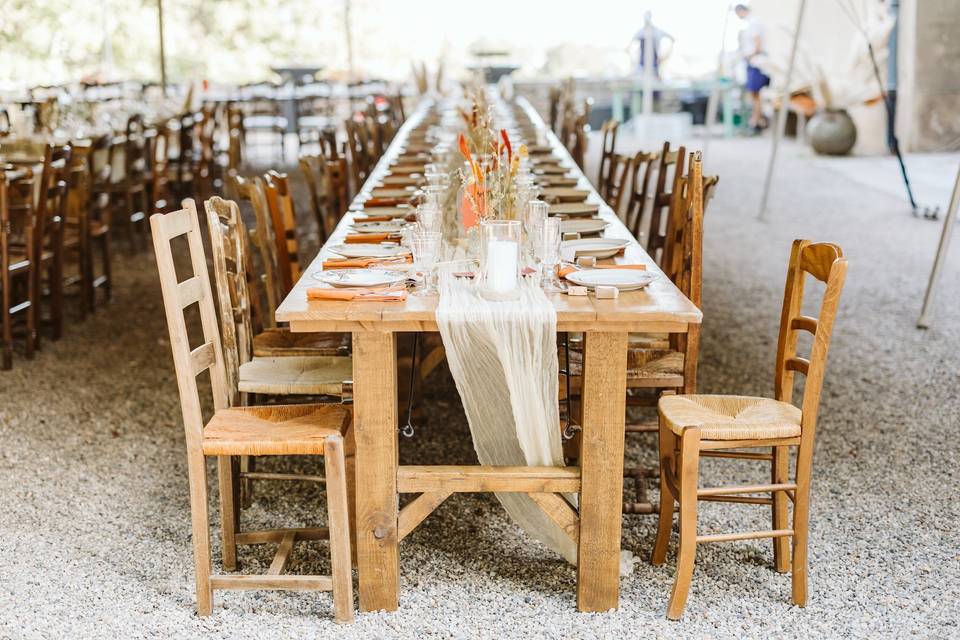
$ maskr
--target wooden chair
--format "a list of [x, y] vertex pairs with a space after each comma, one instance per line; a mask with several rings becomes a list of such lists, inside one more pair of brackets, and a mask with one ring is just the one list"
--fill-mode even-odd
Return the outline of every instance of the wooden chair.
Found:
[[598, 187], [604, 184], [605, 177], [607, 176], [609, 171], [608, 166], [615, 152], [616, 139], [618, 127], [618, 121], [611, 119], [604, 122], [602, 126], [602, 150], [597, 183]]
[[302, 155], [298, 161], [306, 183], [310, 203], [317, 221], [320, 244], [325, 243], [333, 232], [341, 217], [348, 207], [347, 180], [346, 162], [344, 158], [331, 159], [322, 153], [317, 155]]
[[[74, 145], [72, 149], [72, 159], [66, 171], [68, 195], [65, 213], [62, 245], [64, 270], [63, 275], [63, 286], [65, 290], [75, 286], [78, 290], [78, 306], [82, 319], [91, 308], [92, 289], [91, 264], [92, 223], [89, 217], [91, 195], [89, 166], [89, 157], [93, 150], [92, 145]], [[68, 269], [69, 263], [73, 263], [75, 269]]]
[[367, 140], [365, 124], [352, 118], [345, 121], [345, 127], [347, 135], [348, 162], [353, 184], [351, 191], [355, 193], [362, 187], [372, 167]]
[[35, 178], [30, 169], [0, 165], [0, 293], [2, 297], [2, 307], [0, 311], [0, 323], [2, 330], [2, 368], [8, 370], [12, 368], [13, 340], [13, 324], [16, 316], [24, 316], [25, 334], [25, 354], [28, 359], [33, 357], [37, 334], [37, 284], [34, 234], [36, 230], [36, 217], [33, 205], [34, 183]]
[[[258, 250], [262, 273], [258, 279], [265, 292], [267, 311], [260, 315], [265, 327], [275, 327], [274, 312], [288, 292], [283, 285], [276, 254], [273, 226], [262, 178], [258, 177], [248, 178], [235, 176], [232, 181], [234, 185], [233, 190], [242, 201], [248, 202], [253, 210], [256, 222], [255, 228], [250, 231], [250, 237]], [[253, 304], [259, 309], [260, 294], [257, 290], [252, 293]]]
[[[182, 210], [151, 216], [151, 225], [179, 390], [187, 445], [193, 546], [198, 614], [205, 616], [211, 614], [214, 590], [244, 589], [327, 590], [333, 591], [335, 621], [343, 623], [353, 622], [353, 609], [350, 536], [343, 437], [351, 422], [351, 412], [344, 405], [277, 405], [261, 407], [232, 407], [237, 390], [228, 380], [194, 201], [186, 200]], [[237, 457], [244, 455], [319, 455], [325, 458], [328, 528], [304, 528], [241, 532], [238, 507]], [[238, 567], [236, 545], [278, 542], [278, 549], [266, 576], [212, 575], [206, 472], [206, 457], [217, 457], [220, 498], [224, 569], [231, 572]], [[282, 573], [295, 541], [329, 538], [332, 576], [295, 576]], [[188, 244], [192, 275], [183, 281], [178, 281], [171, 243], [184, 235]], [[204, 425], [196, 376], [210, 370], [215, 413]], [[199, 307], [203, 337], [203, 344], [191, 349], [183, 310], [195, 303]]]
[[576, 118], [574, 125], [572, 144], [569, 148], [572, 157], [582, 172], [585, 168], [585, 159], [588, 146], [588, 132], [587, 115], [581, 115]]
[[672, 194], [682, 173], [685, 150], [682, 146], [677, 150], [671, 151], [669, 142], [665, 142], [659, 156], [656, 187], [654, 192], [646, 248], [647, 252], [656, 262], [661, 263], [661, 255], [666, 238], [665, 226], [667, 217], [665, 214], [672, 203]]
[[148, 200], [147, 159], [147, 148], [142, 117], [134, 114], [128, 121], [125, 136], [123, 170], [122, 175], [111, 175], [111, 189], [117, 208], [121, 213], [114, 222], [119, 221], [124, 228], [130, 250], [136, 252], [142, 245], [144, 240], [140, 237], [145, 231], [147, 212], [151, 210]]
[[632, 168], [633, 175], [625, 212], [624, 221], [627, 227], [635, 238], [640, 239], [643, 235], [641, 227], [650, 194], [650, 182], [659, 154], [655, 152], [646, 152], [640, 151], [633, 157]]
[[[656, 565], [664, 563], [672, 525], [674, 500], [680, 504], [679, 544], [676, 574], [667, 612], [669, 618], [678, 619], [683, 612], [693, 572], [697, 545], [711, 542], [773, 538], [775, 570], [782, 573], [792, 570], [792, 602], [803, 607], [807, 600], [809, 497], [817, 414], [832, 330], [847, 268], [840, 246], [797, 239], [793, 244], [787, 273], [776, 360], [774, 399], [742, 396], [694, 395], [665, 396], [659, 401], [660, 427], [661, 500], [658, 530], [651, 561]], [[699, 501], [729, 502], [768, 505], [772, 513], [772, 530], [722, 534], [698, 534], [697, 511]], [[702, 456], [752, 460], [770, 463], [770, 484], [699, 488], [699, 461]], [[818, 319], [801, 314], [806, 275], [826, 284]], [[814, 334], [809, 359], [797, 355], [798, 333], [803, 331]], [[805, 375], [801, 408], [792, 404], [795, 372]], [[797, 447], [794, 481], [789, 479], [789, 447]], [[788, 525], [788, 503], [793, 502], [793, 525]], [[770, 449], [770, 453], [745, 452], [740, 449]], [[792, 553], [787, 541], [792, 538]], [[771, 494], [761, 498], [753, 494]]]
[[624, 218], [621, 209], [624, 192], [627, 191], [634, 157], [615, 153], [610, 155], [605, 165], [606, 171], [599, 186], [599, 192], [601, 197], [613, 210], [619, 217]]
[[[211, 242], [228, 377], [236, 377], [240, 392], [273, 395], [322, 395], [338, 397], [349, 396], [352, 376], [352, 360], [346, 352], [347, 334], [322, 333], [299, 336], [284, 329], [273, 328], [264, 333], [256, 333], [251, 311], [249, 288], [247, 234], [236, 203], [215, 197], [205, 203]], [[257, 355], [258, 345], [264, 355]]]
[[173, 204], [170, 183], [170, 141], [171, 131], [165, 124], [161, 124], [157, 129], [152, 148], [152, 183], [150, 189], [150, 208], [152, 213], [164, 213], [170, 210]]
[[[123, 138], [105, 135], [94, 139], [91, 144], [91, 150], [88, 156], [89, 196], [87, 207], [88, 248], [86, 265], [89, 284], [87, 291], [89, 310], [94, 311], [96, 307], [96, 290], [102, 288], [107, 302], [112, 298], [112, 242], [111, 225], [113, 210], [113, 203], [111, 197], [111, 175], [116, 153], [122, 149]], [[97, 274], [95, 255], [99, 251], [101, 262], [100, 275]]]
[[[38, 260], [35, 275], [37, 281], [38, 303], [37, 318], [40, 323], [42, 306], [47, 306], [52, 340], [61, 338], [63, 325], [63, 245], [68, 193], [68, 169], [72, 154], [72, 146], [48, 144], [45, 151], [37, 210], [37, 222], [34, 233], [34, 241], [37, 246], [34, 254]], [[39, 332], [35, 346], [40, 347]]]
[[299, 258], [299, 245], [297, 237], [297, 226], [295, 209], [290, 186], [287, 176], [271, 169], [264, 177], [264, 188], [272, 223], [279, 272], [285, 291], [289, 292], [300, 277], [301, 269]]

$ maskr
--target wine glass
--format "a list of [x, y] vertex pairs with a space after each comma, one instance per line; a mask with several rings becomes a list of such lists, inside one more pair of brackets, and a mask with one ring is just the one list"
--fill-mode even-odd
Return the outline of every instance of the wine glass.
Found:
[[415, 291], [413, 295], [424, 296], [436, 295], [438, 291], [433, 281], [433, 269], [438, 259], [441, 241], [441, 233], [420, 231], [413, 234], [410, 239], [411, 247], [416, 268], [423, 272], [423, 285]]
[[543, 289], [548, 292], [559, 292], [563, 290], [557, 277], [557, 268], [561, 259], [561, 253], [560, 249], [562, 236], [561, 227], [561, 219], [557, 217], [547, 217], [542, 223], [540, 236], [539, 255], [544, 270]]
[[441, 209], [433, 202], [425, 202], [417, 206], [416, 213], [416, 217], [419, 230], [426, 232], [437, 232], [441, 231], [441, 219], [442, 221]]
[[543, 222], [548, 218], [549, 206], [545, 201], [531, 199], [527, 203], [523, 213], [523, 225], [527, 243], [527, 251], [530, 257], [530, 262], [535, 262], [538, 257], [538, 248], [541, 242], [541, 237]]

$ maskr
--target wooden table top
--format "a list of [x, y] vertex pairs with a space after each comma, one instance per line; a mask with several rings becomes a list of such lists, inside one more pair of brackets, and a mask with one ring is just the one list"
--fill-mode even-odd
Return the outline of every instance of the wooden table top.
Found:
[[[578, 187], [589, 191], [587, 202], [599, 204], [599, 217], [609, 224], [601, 237], [623, 238], [631, 241], [623, 255], [614, 260], [627, 264], [645, 264], [649, 272], [658, 273], [662, 276], [642, 291], [621, 292], [617, 299], [598, 300], [593, 296], [570, 296], [564, 293], [547, 294], [556, 308], [558, 331], [575, 331], [686, 332], [688, 324], [702, 322], [702, 313], [663, 273], [608, 205], [604, 202], [555, 135], [548, 131], [548, 140], [554, 155], [578, 180]], [[327, 247], [342, 243], [361, 204], [375, 185], [381, 181], [404, 146], [406, 139], [428, 112], [430, 104], [424, 102], [405, 122], [330, 238], [276, 311], [276, 321], [289, 323], [293, 332], [347, 331], [437, 331], [435, 315], [439, 297], [410, 296], [403, 302], [341, 301], [307, 301], [306, 290], [318, 284], [309, 274], [322, 269], [322, 262], [332, 255]], [[521, 98], [517, 101], [536, 124], [542, 125], [542, 119], [527, 101]]]

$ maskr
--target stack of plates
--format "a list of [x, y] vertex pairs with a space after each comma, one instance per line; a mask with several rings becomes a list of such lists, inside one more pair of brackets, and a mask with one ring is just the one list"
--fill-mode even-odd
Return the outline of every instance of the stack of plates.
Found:
[[549, 215], [568, 216], [568, 217], [577, 216], [591, 216], [597, 214], [599, 210], [599, 205], [594, 203], [580, 202], [575, 203], [560, 203], [549, 205]]
[[561, 223], [561, 233], [578, 233], [582, 235], [596, 235], [602, 233], [604, 229], [608, 226], [608, 223], [601, 219], [595, 218], [578, 218], [574, 219], [564, 219]]
[[564, 259], [571, 261], [575, 261], [577, 257], [584, 256], [591, 256], [601, 259], [613, 257], [628, 245], [630, 241], [614, 238], [593, 238], [567, 241], [561, 242], [561, 249]]

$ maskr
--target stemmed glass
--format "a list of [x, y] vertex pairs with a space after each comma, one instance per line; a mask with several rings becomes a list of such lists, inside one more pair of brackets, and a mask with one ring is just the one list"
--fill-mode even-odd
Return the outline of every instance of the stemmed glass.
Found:
[[542, 221], [540, 238], [539, 255], [544, 270], [543, 289], [548, 292], [558, 292], [563, 291], [557, 276], [557, 267], [561, 260], [561, 219], [557, 217], [548, 217]]
[[411, 247], [416, 268], [423, 272], [423, 285], [415, 291], [413, 295], [424, 296], [436, 295], [438, 291], [433, 281], [433, 272], [434, 266], [438, 260], [442, 234], [438, 232], [419, 231], [413, 234], [410, 239]]
[[442, 210], [433, 202], [426, 202], [417, 206], [416, 213], [417, 225], [419, 230], [426, 232], [441, 232]]
[[541, 242], [541, 238], [543, 222], [547, 219], [549, 210], [549, 205], [545, 202], [538, 200], [529, 200], [523, 212], [523, 226], [526, 239], [526, 251], [531, 262], [535, 262], [538, 256], [538, 248]]

